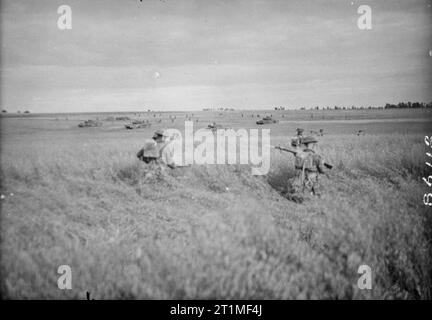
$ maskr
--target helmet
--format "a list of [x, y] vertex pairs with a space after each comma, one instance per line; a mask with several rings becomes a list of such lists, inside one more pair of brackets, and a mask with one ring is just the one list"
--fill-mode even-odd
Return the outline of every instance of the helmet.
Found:
[[155, 138], [159, 136], [163, 137], [167, 137], [167, 134], [163, 131], [165, 130], [156, 130], [154, 133], [153, 138]]

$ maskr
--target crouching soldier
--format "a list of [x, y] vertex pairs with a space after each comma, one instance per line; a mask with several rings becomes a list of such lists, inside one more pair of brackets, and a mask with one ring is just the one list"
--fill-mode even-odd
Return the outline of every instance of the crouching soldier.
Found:
[[301, 194], [320, 195], [319, 184], [319, 175], [325, 173], [324, 162], [321, 156], [314, 151], [317, 142], [319, 141], [311, 135], [302, 139], [301, 150], [295, 154], [295, 161], [296, 177], [293, 185], [296, 191]]
[[165, 132], [161, 130], [157, 130], [153, 135], [152, 139], [148, 140], [144, 143], [144, 147], [137, 153], [137, 157], [141, 160], [148, 164], [156, 165], [158, 164], [162, 164], [172, 169], [174, 169], [176, 166], [174, 159], [174, 149], [172, 144], [172, 140], [170, 140]]

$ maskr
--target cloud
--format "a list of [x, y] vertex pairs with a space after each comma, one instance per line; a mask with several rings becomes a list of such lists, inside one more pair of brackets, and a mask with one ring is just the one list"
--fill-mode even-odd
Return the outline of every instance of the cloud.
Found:
[[[156, 107], [181, 106], [196, 108], [214, 103], [239, 106], [319, 104], [381, 104], [399, 99], [432, 100], [431, 94], [425, 88], [431, 85], [430, 43], [432, 43], [431, 20], [432, 8], [427, 8], [427, 1], [367, 1], [372, 8], [373, 30], [363, 32], [357, 28], [357, 1], [311, 1], [157, 1], [67, 1], [72, 8], [73, 30], [61, 31], [57, 28], [57, 8], [63, 1], [4, 1], [1, 13], [2, 25], [2, 69], [1, 76], [2, 106], [9, 109], [22, 109], [21, 105], [30, 105], [34, 112], [45, 110], [56, 110], [59, 104], [65, 106], [58, 111], [74, 111], [84, 107], [89, 109], [138, 107], [140, 102]], [[84, 90], [86, 94], [73, 95]]]

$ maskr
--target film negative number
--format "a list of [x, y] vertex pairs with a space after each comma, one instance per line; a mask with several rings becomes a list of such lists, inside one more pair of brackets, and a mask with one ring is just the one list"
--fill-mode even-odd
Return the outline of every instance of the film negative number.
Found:
[[424, 182], [429, 186], [427, 187], [432, 187], [432, 182], [430, 180], [432, 177], [432, 175], [429, 175], [427, 179], [424, 177], [422, 178]]
[[430, 206], [432, 206], [431, 197], [432, 199], [432, 193], [428, 193], [430, 194], [424, 194], [423, 199], [424, 204]]

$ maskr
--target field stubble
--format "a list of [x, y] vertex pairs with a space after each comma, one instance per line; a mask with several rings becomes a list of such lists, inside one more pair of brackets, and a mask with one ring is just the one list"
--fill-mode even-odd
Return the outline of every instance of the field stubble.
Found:
[[[430, 210], [421, 201], [425, 188], [420, 179], [427, 171], [422, 155], [426, 153], [421, 135], [391, 135], [361, 136], [325, 136], [319, 149], [335, 167], [328, 178], [324, 177], [326, 192], [322, 197], [299, 204], [286, 200], [275, 190], [285, 187], [293, 175], [292, 160], [288, 154], [272, 152], [271, 172], [265, 177], [253, 177], [248, 166], [226, 165], [204, 165], [153, 175], [134, 157], [141, 141], [133, 140], [127, 144], [110, 141], [80, 141], [72, 144], [20, 141], [12, 146], [3, 146], [1, 164], [2, 194], [14, 194], [1, 201], [1, 292], [4, 297], [13, 299], [26, 298], [84, 299], [87, 290], [97, 299], [119, 298], [160, 299], [228, 298], [316, 299], [320, 298], [349, 299], [391, 298], [431, 299], [432, 225]], [[57, 289], [57, 267], [64, 264], [72, 267], [72, 290]], [[373, 272], [373, 290], [358, 290], [358, 266], [368, 264]], [[272, 138], [272, 143], [284, 142], [281, 137]]]

